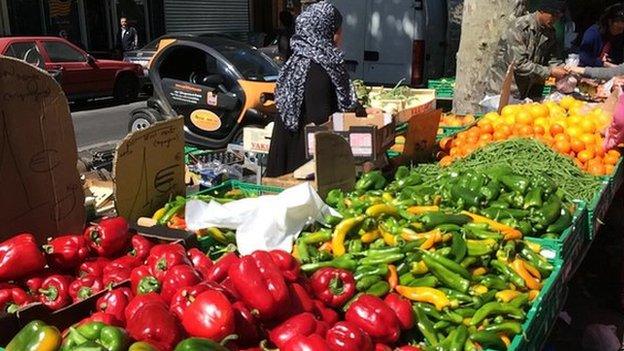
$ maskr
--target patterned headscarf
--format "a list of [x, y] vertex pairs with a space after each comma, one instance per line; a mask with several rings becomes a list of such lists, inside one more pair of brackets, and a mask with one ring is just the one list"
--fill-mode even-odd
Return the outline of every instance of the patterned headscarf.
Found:
[[276, 102], [282, 121], [288, 130], [295, 131], [299, 129], [299, 120], [304, 97], [304, 90], [307, 73], [312, 61], [323, 67], [330, 77], [332, 82], [336, 89], [338, 107], [342, 112], [350, 109], [356, 101], [345, 66], [342, 52], [334, 45], [333, 36], [340, 27], [342, 17], [336, 8], [324, 0], [310, 6], [300, 14], [296, 21], [295, 33], [291, 40], [292, 56], [285, 64], [278, 78], [276, 90]]

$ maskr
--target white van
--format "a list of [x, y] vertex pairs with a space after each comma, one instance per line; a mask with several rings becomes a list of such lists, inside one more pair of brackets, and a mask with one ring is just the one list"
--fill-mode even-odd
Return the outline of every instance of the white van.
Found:
[[368, 83], [391, 85], [403, 80], [405, 84], [420, 85], [425, 82], [425, 77], [440, 76], [444, 68], [444, 60], [446, 32], [446, 1], [442, 0], [330, 0], [343, 14], [343, 41], [342, 48], [345, 53], [345, 59], [353, 78], [361, 79]]

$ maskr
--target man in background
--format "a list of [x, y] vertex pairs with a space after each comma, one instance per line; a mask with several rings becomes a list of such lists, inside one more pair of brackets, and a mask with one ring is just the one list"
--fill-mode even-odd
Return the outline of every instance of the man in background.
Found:
[[133, 27], [129, 26], [128, 21], [126, 17], [122, 17], [120, 20], [121, 29], [117, 35], [117, 48], [122, 54], [128, 51], [136, 50], [138, 47], [138, 35], [136, 29]]
[[512, 96], [517, 99], [530, 98], [534, 100], [540, 100], [545, 82], [550, 76], [560, 79], [568, 73], [562, 66], [549, 67], [549, 61], [556, 53], [557, 45], [554, 25], [562, 16], [565, 11], [565, 2], [556, 0], [543, 0], [537, 11], [518, 18], [511, 25], [499, 42], [499, 51], [493, 67], [490, 68], [486, 92], [489, 97], [501, 94], [502, 86], [509, 66], [514, 63], [514, 77], [511, 89]]

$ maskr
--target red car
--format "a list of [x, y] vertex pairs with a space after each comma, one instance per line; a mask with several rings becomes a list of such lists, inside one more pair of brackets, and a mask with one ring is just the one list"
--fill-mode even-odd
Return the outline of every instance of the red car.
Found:
[[1, 37], [0, 42], [0, 54], [20, 59], [46, 70], [54, 76], [60, 83], [69, 100], [79, 101], [97, 97], [114, 96], [119, 102], [127, 102], [136, 98], [140, 88], [139, 78], [144, 74], [141, 65], [120, 61], [97, 59], [75, 45], [62, 38], [54, 37]]

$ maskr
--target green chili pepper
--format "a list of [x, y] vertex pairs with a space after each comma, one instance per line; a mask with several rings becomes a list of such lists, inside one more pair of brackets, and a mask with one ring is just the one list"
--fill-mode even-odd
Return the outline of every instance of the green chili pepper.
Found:
[[497, 232], [493, 232], [488, 230], [467, 228], [468, 237], [471, 237], [475, 239], [492, 239], [498, 241], [502, 240], [505, 236], [502, 234]]
[[361, 176], [359, 180], [355, 183], [355, 190], [359, 191], [376, 190], [380, 190], [384, 188], [386, 184], [386, 180], [382, 175], [381, 171], [372, 171]]
[[443, 317], [444, 319], [456, 324], [459, 324], [463, 322], [463, 317], [453, 311], [450, 311], [448, 310], [443, 312]]
[[455, 263], [456, 262], [460, 262], [466, 257], [467, 251], [466, 241], [464, 239], [462, 235], [458, 234], [454, 234], [452, 238], [451, 254], [453, 255]]
[[525, 306], [529, 301], [529, 297], [527, 293], [523, 293], [508, 303], [510, 305], [517, 308], [521, 308]]
[[497, 200], [489, 203], [490, 208], [496, 208], [505, 209], [510, 208], [510, 204], [506, 202], [498, 200]]
[[519, 322], [513, 321], [507, 321], [497, 324], [491, 324], [484, 328], [483, 330], [498, 333], [504, 333], [508, 335], [514, 335], [522, 333], [522, 326]]
[[186, 199], [182, 198], [182, 200], [180, 200], [176, 199], [176, 201], [165, 213], [158, 221], [159, 226], [160, 225], [165, 225], [177, 214], [181, 212], [184, 208], [186, 203]]
[[525, 200], [523, 206], [524, 209], [537, 208], [538, 208], [542, 207], [543, 203], [542, 197], [543, 195], [541, 188], [537, 187], [530, 189], [525, 198]]
[[531, 223], [525, 220], [520, 220], [522, 221], [518, 221], [517, 224], [516, 228], [524, 235], [522, 236], [527, 236], [531, 234], [533, 230]]
[[446, 288], [438, 288], [438, 289], [446, 294], [449, 299], [454, 300], [455, 300], [466, 303], [471, 303], [478, 302], [477, 298], [455, 290]]
[[497, 259], [490, 261], [491, 266], [495, 268], [498, 272], [502, 274], [512, 283], [518, 287], [522, 287], [522, 288], [526, 287], [524, 280], [510, 267]]
[[414, 310], [416, 315], [417, 323], [418, 328], [425, 338], [426, 342], [430, 345], [434, 346], [438, 344], [438, 338], [435, 330], [432, 323], [429, 319], [425, 313], [420, 307], [419, 305], [415, 305]]
[[503, 193], [499, 196], [498, 201], [500, 201], [506, 203], [509, 205], [512, 205], [514, 201], [513, 200], [515, 194], [513, 193]]
[[376, 283], [380, 281], [381, 281], [381, 276], [377, 275], [370, 275], [372, 276], [367, 276], [362, 278], [356, 282], [356, 289], [361, 292], [364, 292]]
[[365, 277], [374, 276], [385, 276], [388, 272], [388, 265], [382, 264], [383, 265], [371, 266], [361, 266], [357, 268], [354, 275], [354, 279], [357, 281]]
[[332, 237], [332, 232], [329, 230], [322, 230], [315, 232], [311, 233], [307, 233], [300, 238], [299, 241], [301, 241], [306, 244], [310, 245], [312, 244], [316, 244], [329, 241]]
[[479, 283], [485, 286], [489, 289], [504, 290], [509, 288], [509, 286], [507, 282], [503, 279], [497, 276], [487, 275], [488, 276], [483, 276], [480, 280], [479, 278]]
[[408, 262], [404, 260], [399, 264], [397, 266], [397, 274], [399, 275], [403, 275], [409, 273], [410, 273], [411, 267], [411, 266]]
[[388, 283], [388, 282], [381, 280], [383, 281], [379, 281], [371, 286], [366, 290], [366, 294], [372, 295], [374, 296], [381, 297], [385, 295], [390, 291], [390, 287]]
[[352, 253], [358, 253], [362, 251], [363, 249], [363, 242], [357, 239], [353, 239], [355, 240], [350, 240], [347, 245], [347, 252]]
[[412, 287], [434, 287], [438, 285], [439, 281], [435, 276], [430, 275], [423, 277], [419, 278], [415, 278], [406, 284], [402, 284], [402, 285], [406, 285]]
[[400, 254], [402, 252], [400, 247], [389, 247], [385, 246], [381, 248], [372, 248], [362, 253], [364, 256], [372, 258], [377, 258], [384, 257], [390, 255]]
[[456, 201], [461, 200], [465, 206], [470, 207], [474, 206], [478, 207], [481, 203], [481, 195], [475, 191], [469, 189], [461, 186], [458, 184], [451, 187], [451, 194], [452, 198]]
[[386, 264], [392, 263], [403, 259], [406, 256], [402, 253], [397, 253], [399, 254], [390, 254], [384, 257], [385, 256], [375, 257], [368, 257], [362, 258], [359, 262], [360, 265], [371, 265], [371, 266], [375, 265]]
[[489, 167], [488, 168], [484, 173], [488, 175], [492, 180], [500, 180], [503, 176], [508, 175], [513, 173], [513, 170], [509, 165], [505, 164], [496, 164], [496, 165]]
[[469, 325], [476, 326], [489, 316], [494, 315], [506, 315], [511, 317], [515, 319], [522, 319], [525, 315], [523, 310], [510, 304], [505, 304], [498, 302], [489, 302], [484, 305], [477, 310], [472, 318]]
[[475, 342], [482, 346], [483, 348], [497, 350], [507, 350], [507, 346], [502, 340], [497, 333], [486, 331], [481, 331], [470, 335], [471, 341]]
[[432, 318], [436, 321], [443, 320], [445, 320], [441, 313], [435, 309], [434, 305], [423, 303], [414, 303], [413, 305], [413, 309], [415, 312], [417, 307], [421, 309], [426, 315]]
[[524, 196], [521, 194], [515, 194], [512, 199], [512, 203], [511, 206], [516, 209], [520, 209], [523, 207], [524, 203]]
[[437, 252], [431, 252], [424, 250], [421, 251], [423, 257], [428, 257], [437, 263], [441, 265], [452, 272], [459, 275], [465, 279], [470, 280], [472, 277], [471, 273], [468, 270], [457, 263], [445, 257]]
[[535, 217], [536, 221], [535, 226], [539, 229], [545, 229], [549, 225], [553, 223], [560, 217], [561, 213], [562, 203], [559, 197], [552, 195], [547, 201], [542, 208], [535, 212]]
[[483, 198], [488, 202], [497, 198], [500, 194], [500, 190], [501, 186], [499, 182], [497, 180], [493, 180], [488, 183], [488, 184], [481, 187], [479, 191]]
[[525, 194], [527, 189], [529, 185], [529, 181], [525, 178], [517, 175], [508, 174], [500, 177], [501, 183], [510, 190], [516, 193], [521, 194]]
[[528, 211], [519, 209], [508, 209], [510, 208], [505, 209], [499, 208], [489, 207], [481, 210], [481, 214], [491, 219], [496, 220], [511, 218], [521, 219], [526, 217], [530, 214]]
[[466, 341], [468, 338], [468, 332], [467, 328], [463, 325], [461, 325], [455, 329], [455, 333], [452, 338], [451, 338], [449, 351], [463, 351], [464, 349], [464, 345]]
[[493, 252], [497, 249], [498, 245], [496, 240], [488, 239], [483, 240], [467, 240], [466, 243], [468, 256], [473, 256], [477, 257], [491, 254]]
[[437, 211], [439, 212], [429, 212], [424, 214], [419, 217], [418, 221], [423, 225], [425, 230], [430, 230], [442, 224], [454, 224], [462, 226], [467, 223], [468, 223], [472, 220], [469, 216], [461, 214], [448, 214], [443, 212]]
[[563, 206], [561, 210], [559, 218], [555, 222], [551, 224], [547, 227], [546, 232], [551, 233], [561, 233], [571, 226], [573, 218], [569, 210], [564, 206]]
[[528, 261], [532, 266], [536, 267], [539, 271], [544, 277], [548, 277], [554, 268], [554, 266], [547, 261], [544, 257], [536, 253], [529, 248], [525, 244], [520, 251], [520, 255]]
[[469, 281], [458, 274], [448, 269], [430, 256], [426, 255], [428, 256], [423, 256], [423, 260], [433, 275], [437, 277], [442, 284], [448, 287], [459, 291], [465, 293], [468, 291], [470, 285]]
[[311, 259], [310, 256], [308, 246], [301, 240], [300, 240], [296, 242], [296, 247], [298, 256], [301, 263], [309, 263]]
[[433, 324], [433, 328], [438, 331], [441, 330], [443, 330], [451, 326], [451, 322], [445, 320], [441, 320]]
[[312, 272], [317, 270], [321, 268], [328, 267], [341, 268], [346, 270], [353, 271], [358, 267], [358, 261], [354, 260], [352, 255], [346, 254], [329, 261], [305, 264], [301, 266], [301, 270], [305, 272]]
[[477, 258], [475, 257], [470, 256], [463, 259], [460, 264], [462, 267], [467, 268], [477, 262]]
[[339, 189], [332, 189], [327, 195], [325, 202], [329, 205], [333, 207], [337, 207], [338, 205], [344, 201], [344, 193]]
[[473, 316], [476, 311], [476, 309], [472, 308], [458, 308], [453, 311], [463, 318], [468, 318]]

